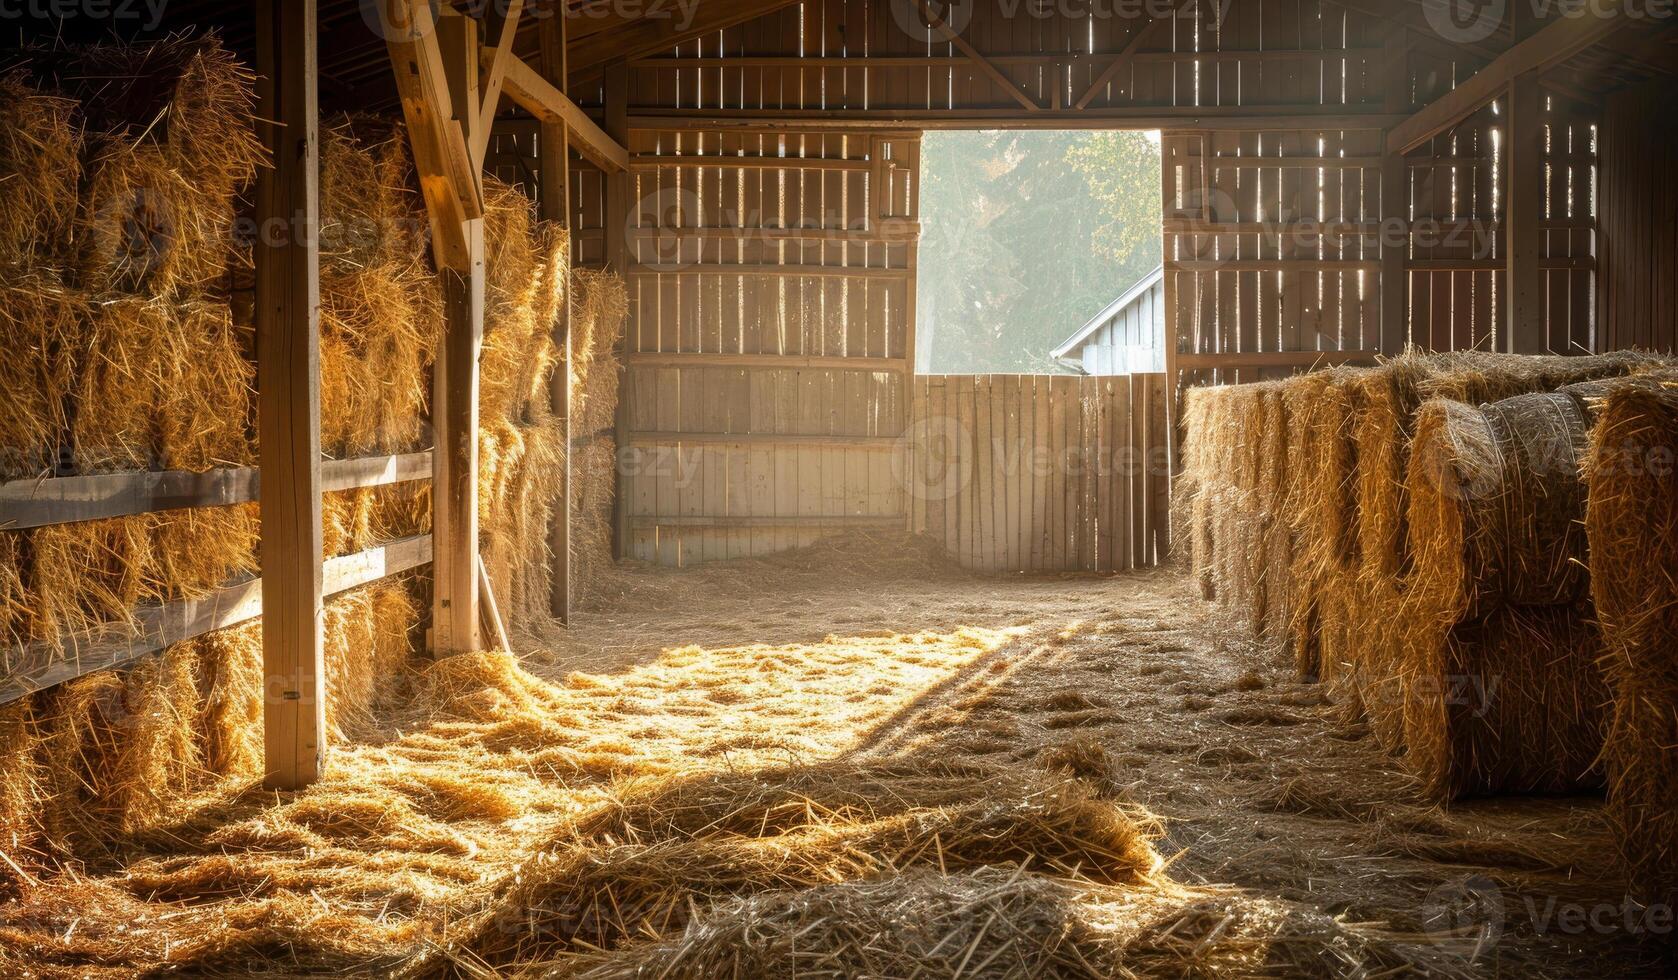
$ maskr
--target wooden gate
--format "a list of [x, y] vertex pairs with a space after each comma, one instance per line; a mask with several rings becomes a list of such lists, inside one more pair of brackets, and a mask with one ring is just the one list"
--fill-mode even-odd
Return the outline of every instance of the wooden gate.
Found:
[[934, 539], [966, 567], [991, 571], [1070, 571], [1109, 572], [1153, 566], [1163, 560], [1169, 549], [1168, 453], [1164, 373], [1096, 377], [1009, 375], [922, 376], [914, 379], [912, 423], [903, 458], [911, 507], [911, 528]]

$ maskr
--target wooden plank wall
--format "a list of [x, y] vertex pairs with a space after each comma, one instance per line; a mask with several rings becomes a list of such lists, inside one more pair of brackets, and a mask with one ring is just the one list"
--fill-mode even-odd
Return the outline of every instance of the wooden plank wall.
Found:
[[[1428, 350], [1507, 349], [1504, 215], [1508, 194], [1508, 159], [1501, 151], [1503, 118], [1495, 102], [1405, 157], [1402, 197], [1383, 201], [1380, 167], [1385, 134], [1375, 130], [1170, 132], [1162, 140], [1167, 307], [1183, 384], [1242, 382], [1283, 375], [1316, 363], [1359, 362], [1412, 345]], [[1542, 225], [1543, 335], [1551, 352], [1580, 354], [1596, 350], [1596, 249], [1597, 123], [1593, 114], [1554, 94], [1545, 94]], [[1403, 316], [1397, 324], [1381, 323], [1381, 241], [1395, 234], [1403, 241]], [[1407, 77], [1422, 104], [1447, 90], [1452, 71], [1471, 70], [1412, 52]]]
[[[1379, 295], [1380, 131], [1323, 131], [1169, 133], [1162, 138], [1164, 245], [1167, 313], [1183, 384], [1251, 381], [1288, 373], [1334, 351], [1326, 359], [1370, 359], [1380, 348]], [[1296, 358], [1268, 356], [1289, 352], [1303, 352]]]
[[905, 498], [892, 473], [890, 452], [906, 426], [913, 329], [912, 291], [917, 241], [919, 134], [645, 131], [632, 134], [634, 212], [628, 218], [630, 315], [626, 348], [626, 429], [619, 434], [630, 556], [675, 565], [798, 547], [843, 526], [904, 526]]
[[1643, 348], [1678, 352], [1678, 185], [1673, 178], [1678, 172], [1678, 146], [1672, 136], [1678, 128], [1678, 111], [1665, 84], [1654, 84], [1615, 95], [1609, 99], [1602, 132], [1602, 187], [1601, 217], [1603, 277], [1599, 342], [1603, 350]]
[[1164, 373], [1116, 376], [952, 375], [916, 377], [912, 397], [913, 423], [904, 458], [913, 530], [930, 536], [966, 567], [993, 572], [1056, 571], [1112, 572], [1154, 566], [1169, 553], [1168, 454]]

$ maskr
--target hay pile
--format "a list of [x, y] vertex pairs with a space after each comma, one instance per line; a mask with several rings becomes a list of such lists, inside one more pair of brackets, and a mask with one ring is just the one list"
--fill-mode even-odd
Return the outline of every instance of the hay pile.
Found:
[[1678, 904], [1678, 744], [1678, 591], [1672, 567], [1678, 541], [1678, 390], [1671, 384], [1621, 385], [1596, 404], [1599, 415], [1587, 463], [1588, 505], [1586, 514], [1591, 590], [1607, 647], [1600, 665], [1613, 699], [1603, 760], [1609, 785], [1609, 812], [1616, 824], [1623, 853], [1648, 903]]

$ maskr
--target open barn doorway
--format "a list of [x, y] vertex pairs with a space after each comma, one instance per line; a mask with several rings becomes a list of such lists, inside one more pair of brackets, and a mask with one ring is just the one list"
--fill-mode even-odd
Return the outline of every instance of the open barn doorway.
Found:
[[1163, 309], [1147, 306], [1147, 321], [1135, 337], [1085, 330], [1102, 324], [1099, 315], [1135, 287], [1153, 278], [1161, 260], [1160, 132], [1156, 131], [1089, 130], [931, 131], [923, 136], [921, 174], [922, 254], [937, 261], [922, 261], [917, 274], [916, 370], [934, 374], [1118, 374], [1148, 364], [1101, 356], [1093, 347], [1146, 346], [1163, 355]]

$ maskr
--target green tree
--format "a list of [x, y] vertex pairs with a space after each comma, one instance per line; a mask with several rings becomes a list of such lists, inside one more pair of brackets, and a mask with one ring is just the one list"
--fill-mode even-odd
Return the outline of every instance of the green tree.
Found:
[[927, 133], [923, 147], [921, 208], [924, 233], [920, 254], [916, 325], [921, 344], [918, 369], [935, 373], [1056, 372], [1048, 351], [1159, 261], [1159, 153], [1156, 135], [1125, 132], [996, 132]]

